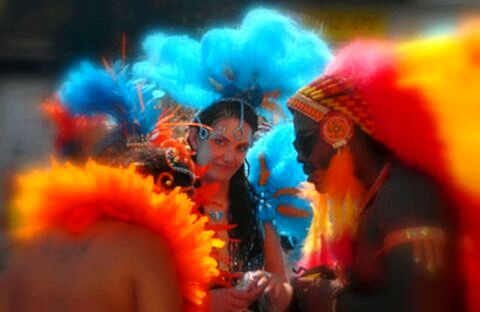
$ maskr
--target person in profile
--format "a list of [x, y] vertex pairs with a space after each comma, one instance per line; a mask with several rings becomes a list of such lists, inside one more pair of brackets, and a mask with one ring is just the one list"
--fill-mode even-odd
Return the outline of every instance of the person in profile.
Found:
[[479, 27], [469, 31], [440, 37], [401, 42], [356, 41], [339, 51], [322, 76], [302, 88], [287, 102], [293, 113], [296, 138], [294, 145], [298, 152], [298, 160], [320, 195], [317, 217], [312, 224], [304, 260], [306, 271], [294, 281], [292, 311], [478, 311], [480, 307], [478, 296], [480, 288], [478, 258], [478, 214], [479, 202], [477, 158], [479, 154], [478, 127], [480, 94], [478, 90], [480, 38]]

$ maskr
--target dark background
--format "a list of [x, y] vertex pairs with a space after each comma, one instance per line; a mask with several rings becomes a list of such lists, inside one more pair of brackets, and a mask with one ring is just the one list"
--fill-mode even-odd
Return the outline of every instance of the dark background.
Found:
[[248, 8], [260, 5], [268, 7], [279, 7], [295, 13], [306, 14], [310, 11], [318, 11], [324, 8], [339, 7], [350, 9], [382, 10], [388, 14], [401, 10], [433, 12], [442, 12], [457, 11], [462, 8], [476, 7], [480, 0], [424, 0], [374, 1], [262, 1], [236, 0], [205, 0], [201, 1], [183, 0], [171, 1], [159, 0], [19, 0], [0, 0], [0, 69], [7, 71], [57, 71], [63, 68], [77, 58], [96, 58], [105, 57], [114, 58], [120, 55], [122, 33], [126, 33], [127, 43], [127, 56], [137, 55], [142, 37], [150, 30], [157, 29], [165, 31], [173, 29], [177, 32], [185, 32], [195, 36], [213, 25], [238, 22]]

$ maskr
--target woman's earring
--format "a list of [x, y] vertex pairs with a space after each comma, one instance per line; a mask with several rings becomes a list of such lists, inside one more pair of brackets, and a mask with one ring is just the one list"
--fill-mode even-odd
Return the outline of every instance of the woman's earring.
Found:
[[[199, 127], [198, 128], [198, 137], [202, 140], [206, 140], [208, 137], [209, 133], [207, 128], [202, 126], [201, 126]], [[199, 117], [197, 115], [194, 119], [195, 122], [201, 125], [202, 123]]]
[[206, 128], [202, 127], [200, 127], [198, 133], [198, 137], [202, 140], [206, 140], [208, 137], [208, 130]]

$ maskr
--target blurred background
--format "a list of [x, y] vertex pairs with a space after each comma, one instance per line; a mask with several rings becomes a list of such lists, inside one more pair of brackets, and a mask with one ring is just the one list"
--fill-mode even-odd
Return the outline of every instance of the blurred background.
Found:
[[103, 57], [112, 61], [121, 57], [122, 35], [126, 38], [126, 56], [130, 62], [141, 53], [141, 40], [146, 34], [156, 30], [166, 32], [185, 33], [198, 38], [208, 28], [215, 26], [230, 26], [238, 24], [249, 8], [261, 6], [283, 10], [320, 34], [335, 49], [355, 37], [369, 37], [391, 39], [412, 38], [428, 34], [437, 34], [450, 31], [462, 20], [480, 12], [480, 0], [328, 1], [298, 1], [200, 0], [63, 0], [0, 0], [0, 183], [0, 215], [4, 210], [5, 204], [12, 191], [14, 173], [27, 167], [48, 162], [52, 149], [52, 127], [43, 117], [38, 108], [39, 104], [56, 90], [65, 72], [82, 59], [90, 59], [100, 62]]

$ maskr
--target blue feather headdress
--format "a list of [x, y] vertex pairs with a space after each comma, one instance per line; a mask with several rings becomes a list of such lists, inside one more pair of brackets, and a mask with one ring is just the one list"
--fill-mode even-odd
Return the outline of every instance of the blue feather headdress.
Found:
[[275, 93], [275, 103], [279, 104], [281, 114], [289, 114], [284, 104], [286, 99], [298, 89], [320, 74], [331, 57], [331, 53], [325, 43], [315, 34], [302, 28], [290, 18], [272, 10], [256, 9], [247, 14], [239, 28], [215, 28], [206, 32], [199, 41], [185, 36], [169, 36], [162, 34], [154, 34], [147, 37], [143, 44], [146, 55], [145, 60], [136, 64], [133, 69], [135, 76], [147, 78], [150, 83], [159, 85], [179, 104], [195, 109], [204, 109], [220, 98], [242, 96], [249, 90], [257, 94], [249, 97], [254, 99], [251, 105], [260, 109], [258, 113], [271, 118], [272, 108], [265, 100], [266, 95]]
[[[254, 189], [268, 205], [260, 208], [259, 215], [262, 221], [274, 221], [279, 234], [290, 238], [294, 241], [302, 242], [306, 236], [311, 221], [312, 215], [310, 203], [300, 196], [300, 184], [306, 181], [306, 177], [300, 164], [296, 161], [297, 153], [293, 146], [295, 136], [292, 123], [284, 123], [276, 126], [268, 133], [257, 141], [247, 154], [247, 158], [250, 168], [248, 178]], [[293, 257], [300, 257], [300, 246], [296, 246]]]
[[[157, 148], [164, 149], [164, 157], [169, 169], [190, 177], [192, 185], [196, 177], [190, 152], [182, 140], [177, 140], [172, 127], [189, 125], [189, 123], [174, 122], [177, 116], [181, 114], [177, 108], [169, 110], [168, 105], [163, 101], [165, 93], [154, 85], [146, 83], [145, 79], [131, 75], [129, 68], [118, 63], [111, 66], [105, 62], [105, 69], [97, 67], [90, 63], [84, 61], [79, 67], [68, 74], [59, 92], [61, 111], [65, 110], [74, 118], [63, 118], [67, 121], [84, 120], [87, 124], [95, 118], [87, 119], [93, 117], [104, 116], [108, 117], [108, 122], [104, 122], [92, 136], [84, 140], [78, 139], [76, 143], [82, 152], [80, 157], [98, 157], [110, 164], [123, 165], [131, 160], [129, 157], [143, 157], [149, 164], [145, 172], [150, 172], [155, 166], [153, 157], [158, 157]], [[169, 188], [173, 180], [166, 179], [164, 187]], [[79, 156], [72, 153], [66, 156]], [[143, 166], [141, 161], [135, 164]], [[129, 148], [134, 148], [131, 154]], [[134, 154], [139, 151], [144, 154]]]
[[146, 137], [153, 129], [162, 111], [158, 108], [158, 103], [165, 93], [152, 85], [146, 84], [140, 79], [135, 79], [130, 75], [128, 66], [122, 67], [117, 63], [111, 67], [104, 69], [87, 62], [82, 62], [78, 68], [69, 73], [59, 92], [61, 102], [71, 114], [88, 116], [101, 115], [106, 115], [110, 117], [112, 122], [118, 127], [125, 137], [132, 136], [141, 136]]

